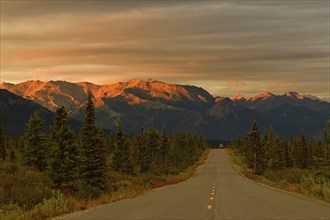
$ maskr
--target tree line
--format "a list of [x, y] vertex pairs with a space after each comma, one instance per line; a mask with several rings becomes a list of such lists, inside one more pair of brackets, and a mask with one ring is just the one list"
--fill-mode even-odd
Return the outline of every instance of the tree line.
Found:
[[17, 148], [22, 156], [23, 165], [36, 169], [41, 172], [47, 173], [53, 184], [54, 188], [62, 190], [64, 192], [73, 194], [82, 191], [89, 197], [96, 196], [106, 188], [106, 171], [113, 171], [121, 173], [124, 175], [162, 175], [177, 174], [197, 162], [201, 154], [207, 148], [207, 142], [203, 136], [197, 137], [192, 133], [167, 136], [166, 127], [160, 132], [153, 127], [147, 128], [142, 128], [140, 134], [126, 134], [125, 135], [119, 123], [116, 131], [105, 137], [101, 129], [96, 125], [95, 108], [91, 95], [89, 97], [86, 106], [86, 110], [83, 124], [78, 135], [73, 130], [70, 126], [70, 121], [67, 110], [63, 107], [57, 108], [50, 134], [44, 133], [44, 122], [39, 112], [35, 112], [30, 116], [25, 133], [21, 138], [13, 139], [4, 136], [3, 128], [0, 125], [0, 155], [2, 159], [14, 163], [18, 160], [13, 149]]
[[[247, 161], [248, 167], [252, 169], [255, 174], [262, 174], [267, 170], [279, 170], [287, 168], [296, 167], [303, 169], [307, 169], [313, 167], [330, 165], [330, 150], [329, 139], [326, 128], [324, 131], [323, 136], [323, 141], [314, 141], [306, 142], [303, 128], [298, 138], [291, 136], [289, 140], [285, 138], [281, 138], [276, 134], [273, 131], [271, 127], [265, 129], [264, 133], [261, 135], [255, 120], [250, 131], [243, 139], [236, 140], [232, 142], [232, 147], [237, 150]], [[330, 123], [328, 123], [328, 128], [330, 128]]]

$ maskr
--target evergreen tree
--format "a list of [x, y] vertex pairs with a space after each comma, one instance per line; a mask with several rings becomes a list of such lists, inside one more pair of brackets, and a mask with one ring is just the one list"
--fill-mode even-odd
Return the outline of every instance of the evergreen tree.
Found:
[[131, 134], [128, 140], [130, 148], [130, 158], [132, 166], [132, 174], [135, 174], [139, 172], [140, 170], [139, 157], [139, 153], [138, 138], [135, 134]]
[[264, 170], [263, 156], [263, 151], [262, 146], [260, 140], [260, 135], [259, 130], [257, 126], [256, 121], [254, 121], [251, 131], [249, 134], [249, 139], [252, 146], [253, 156], [253, 169], [254, 173], [258, 174], [262, 174]]
[[82, 180], [84, 184], [97, 190], [105, 188], [105, 172], [107, 168], [106, 163], [106, 148], [103, 139], [102, 133], [100, 129], [96, 126], [95, 109], [91, 94], [89, 94], [86, 109], [83, 126], [80, 131], [80, 153], [81, 157], [80, 168], [80, 173]]
[[276, 152], [274, 164], [274, 168], [277, 169], [284, 169], [286, 166], [286, 153], [285, 144], [277, 138], [276, 142]]
[[47, 164], [46, 161], [46, 154], [47, 156], [46, 147], [47, 147], [46, 140], [45, 136], [43, 132], [44, 128], [43, 129], [44, 123], [39, 113], [40, 112], [36, 111], [30, 116], [25, 134], [25, 141], [23, 154], [24, 164], [30, 166], [34, 167], [41, 171], [45, 170]]
[[279, 141], [275, 134], [274, 133], [271, 126], [268, 127], [270, 128], [266, 128], [262, 139], [261, 142], [262, 142], [262, 146], [264, 153], [264, 161], [267, 168], [271, 169], [275, 167], [276, 165], [278, 149]]
[[111, 135], [110, 133], [107, 139], [107, 148], [108, 154], [111, 154], [115, 151], [116, 147], [114, 134], [111, 133]]
[[153, 162], [152, 152], [150, 147], [149, 146], [149, 142], [148, 140], [149, 138], [145, 129], [141, 129], [141, 133], [139, 143], [139, 160], [141, 172], [147, 172], [151, 169]]
[[121, 126], [119, 125], [117, 129], [116, 138], [116, 149], [114, 153], [113, 160], [113, 166], [114, 170], [125, 173], [132, 173], [133, 169], [132, 162], [130, 155], [130, 147], [129, 142], [125, 136], [124, 135]]
[[14, 151], [13, 148], [10, 152], [10, 154], [9, 159], [11, 163], [15, 163], [16, 159], [16, 156]]
[[288, 168], [292, 167], [293, 165], [293, 161], [290, 151], [289, 146], [287, 140], [284, 139], [282, 142], [283, 148], [284, 148], [285, 160], [285, 167]]
[[166, 169], [167, 169], [168, 161], [169, 141], [167, 135], [167, 131], [165, 126], [164, 126], [162, 131], [161, 144], [161, 162], [163, 163], [163, 167]]
[[298, 142], [298, 149], [297, 162], [299, 167], [304, 169], [308, 168], [308, 157], [309, 159], [308, 147], [305, 140], [304, 133], [303, 129], [302, 128], [300, 138]]
[[157, 130], [153, 127], [149, 130], [148, 135], [148, 140], [147, 144], [148, 148], [151, 152], [151, 168], [153, 172], [154, 173], [158, 173], [160, 167], [159, 166], [158, 161], [159, 161], [161, 157], [160, 150], [161, 146], [159, 134]]
[[203, 134], [201, 135], [200, 136], [198, 142], [198, 148], [202, 150], [205, 150], [207, 145], [206, 140], [204, 134]]
[[323, 139], [324, 137], [323, 141], [323, 145], [324, 147], [323, 152], [324, 156], [323, 156], [326, 161], [328, 159], [327, 154], [328, 156], [328, 137], [326, 129], [324, 131]]
[[49, 160], [48, 164], [49, 174], [55, 186], [62, 189], [73, 191], [75, 188], [78, 175], [78, 169], [79, 155], [78, 149], [73, 130], [70, 128], [68, 116], [66, 111], [64, 107], [62, 107], [57, 109], [56, 114], [54, 120], [54, 124], [51, 130], [51, 151]]
[[0, 121], [0, 156], [2, 160], [5, 160], [7, 156], [5, 144], [5, 140], [2, 127], [1, 118]]

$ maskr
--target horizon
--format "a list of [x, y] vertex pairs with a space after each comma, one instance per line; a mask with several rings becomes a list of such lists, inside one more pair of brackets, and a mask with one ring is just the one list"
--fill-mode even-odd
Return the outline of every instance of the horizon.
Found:
[[208, 1], [204, 2], [172, 1], [107, 2], [71, 1], [53, 2], [49, 1], [5, 2], [1, 1], [1, 81], [17, 83], [32, 79], [45, 81], [54, 80], [61, 80], [73, 82], [86, 81], [96, 84], [111, 84], [115, 82], [127, 81], [133, 78], [144, 79], [153, 78], [170, 83], [194, 85], [204, 88], [213, 95], [233, 97], [239, 94], [247, 98], [268, 90], [279, 95], [289, 90], [322, 98], [329, 99], [329, 12], [328, 3], [324, 1], [303, 2], [253, 1], [246, 2], [236, 1]]
[[28, 80], [16, 83], [8, 82], [4, 82], [0, 81], [0, 85], [2, 83], [15, 85], [23, 83], [30, 82], [28, 81], [34, 82], [38, 81], [43, 83], [52, 82], [66, 82], [75, 84], [84, 83], [90, 83], [99, 86], [107, 86], [116, 84], [121, 83], [128, 83], [131, 81], [136, 80], [140, 80], [146, 82], [151, 81], [155, 81], [167, 84], [172, 84], [182, 86], [193, 86], [198, 87], [203, 89], [209, 93], [215, 98], [229, 98], [233, 100], [237, 97], [241, 97], [243, 98], [250, 99], [263, 94], [268, 93], [269, 93], [276, 96], [280, 96], [285, 95], [288, 93], [296, 93], [303, 96], [310, 98], [310, 96], [321, 99], [322, 101], [326, 101], [329, 102], [329, 98], [327, 97], [320, 97], [307, 93], [301, 93], [298, 91], [287, 90], [287, 91], [281, 93], [269, 91], [263, 91], [255, 94], [251, 96], [246, 96], [239, 94], [237, 94], [233, 96], [229, 96], [215, 95], [206, 89], [197, 85], [187, 84], [184, 85], [182, 84], [171, 83], [151, 78], [147, 79], [141, 79], [133, 78], [127, 81], [114, 82], [103, 84], [97, 84], [92, 82], [86, 81], [78, 81], [74, 82], [63, 80], [53, 80], [45, 81], [36, 79]]

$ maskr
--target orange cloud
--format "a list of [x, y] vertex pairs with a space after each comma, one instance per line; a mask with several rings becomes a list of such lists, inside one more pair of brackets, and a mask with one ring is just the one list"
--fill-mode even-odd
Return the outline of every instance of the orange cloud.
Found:
[[201, 65], [197, 62], [193, 61], [190, 61], [186, 62], [186, 67], [193, 68], [199, 67]]
[[245, 82], [239, 81], [232, 81], [227, 83], [229, 84], [227, 85], [232, 86], [236, 86], [241, 87], [246, 86]]

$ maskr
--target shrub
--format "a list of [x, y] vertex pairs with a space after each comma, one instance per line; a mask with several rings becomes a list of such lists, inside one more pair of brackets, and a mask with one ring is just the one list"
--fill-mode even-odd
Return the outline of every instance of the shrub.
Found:
[[77, 198], [87, 199], [91, 199], [96, 197], [102, 192], [101, 190], [90, 185], [87, 185], [82, 183], [78, 183], [77, 186], [77, 192], [76, 194]]
[[122, 181], [115, 182], [111, 184], [112, 191], [114, 191], [114, 192], [122, 190], [126, 188], [131, 185], [131, 182], [128, 180], [120, 180]]
[[306, 170], [301, 169], [297, 168], [288, 168], [290, 169], [276, 170], [269, 170], [265, 171], [264, 176], [269, 179], [273, 181], [278, 182], [282, 180], [285, 180], [290, 183], [300, 183], [302, 177], [306, 177], [308, 175], [308, 171]]
[[6, 206], [3, 206], [0, 210], [0, 219], [3, 220], [15, 220], [20, 219], [23, 213], [23, 210], [16, 204], [10, 204]]
[[330, 184], [325, 184], [327, 185], [323, 187], [323, 194], [326, 202], [330, 203]]
[[45, 174], [33, 169], [25, 167], [19, 167], [14, 164], [6, 163], [2, 163], [0, 169], [0, 208], [6, 206], [10, 204], [15, 204], [26, 209], [30, 208], [35, 205], [52, 196], [51, 183], [49, 179]]
[[43, 219], [61, 214], [67, 213], [69, 211], [67, 207], [67, 200], [63, 194], [58, 191], [53, 191], [52, 193], [52, 197], [48, 199], [43, 199], [45, 200], [41, 203], [37, 205], [30, 211], [23, 216], [24, 219], [32, 219], [36, 220], [39, 219]]

